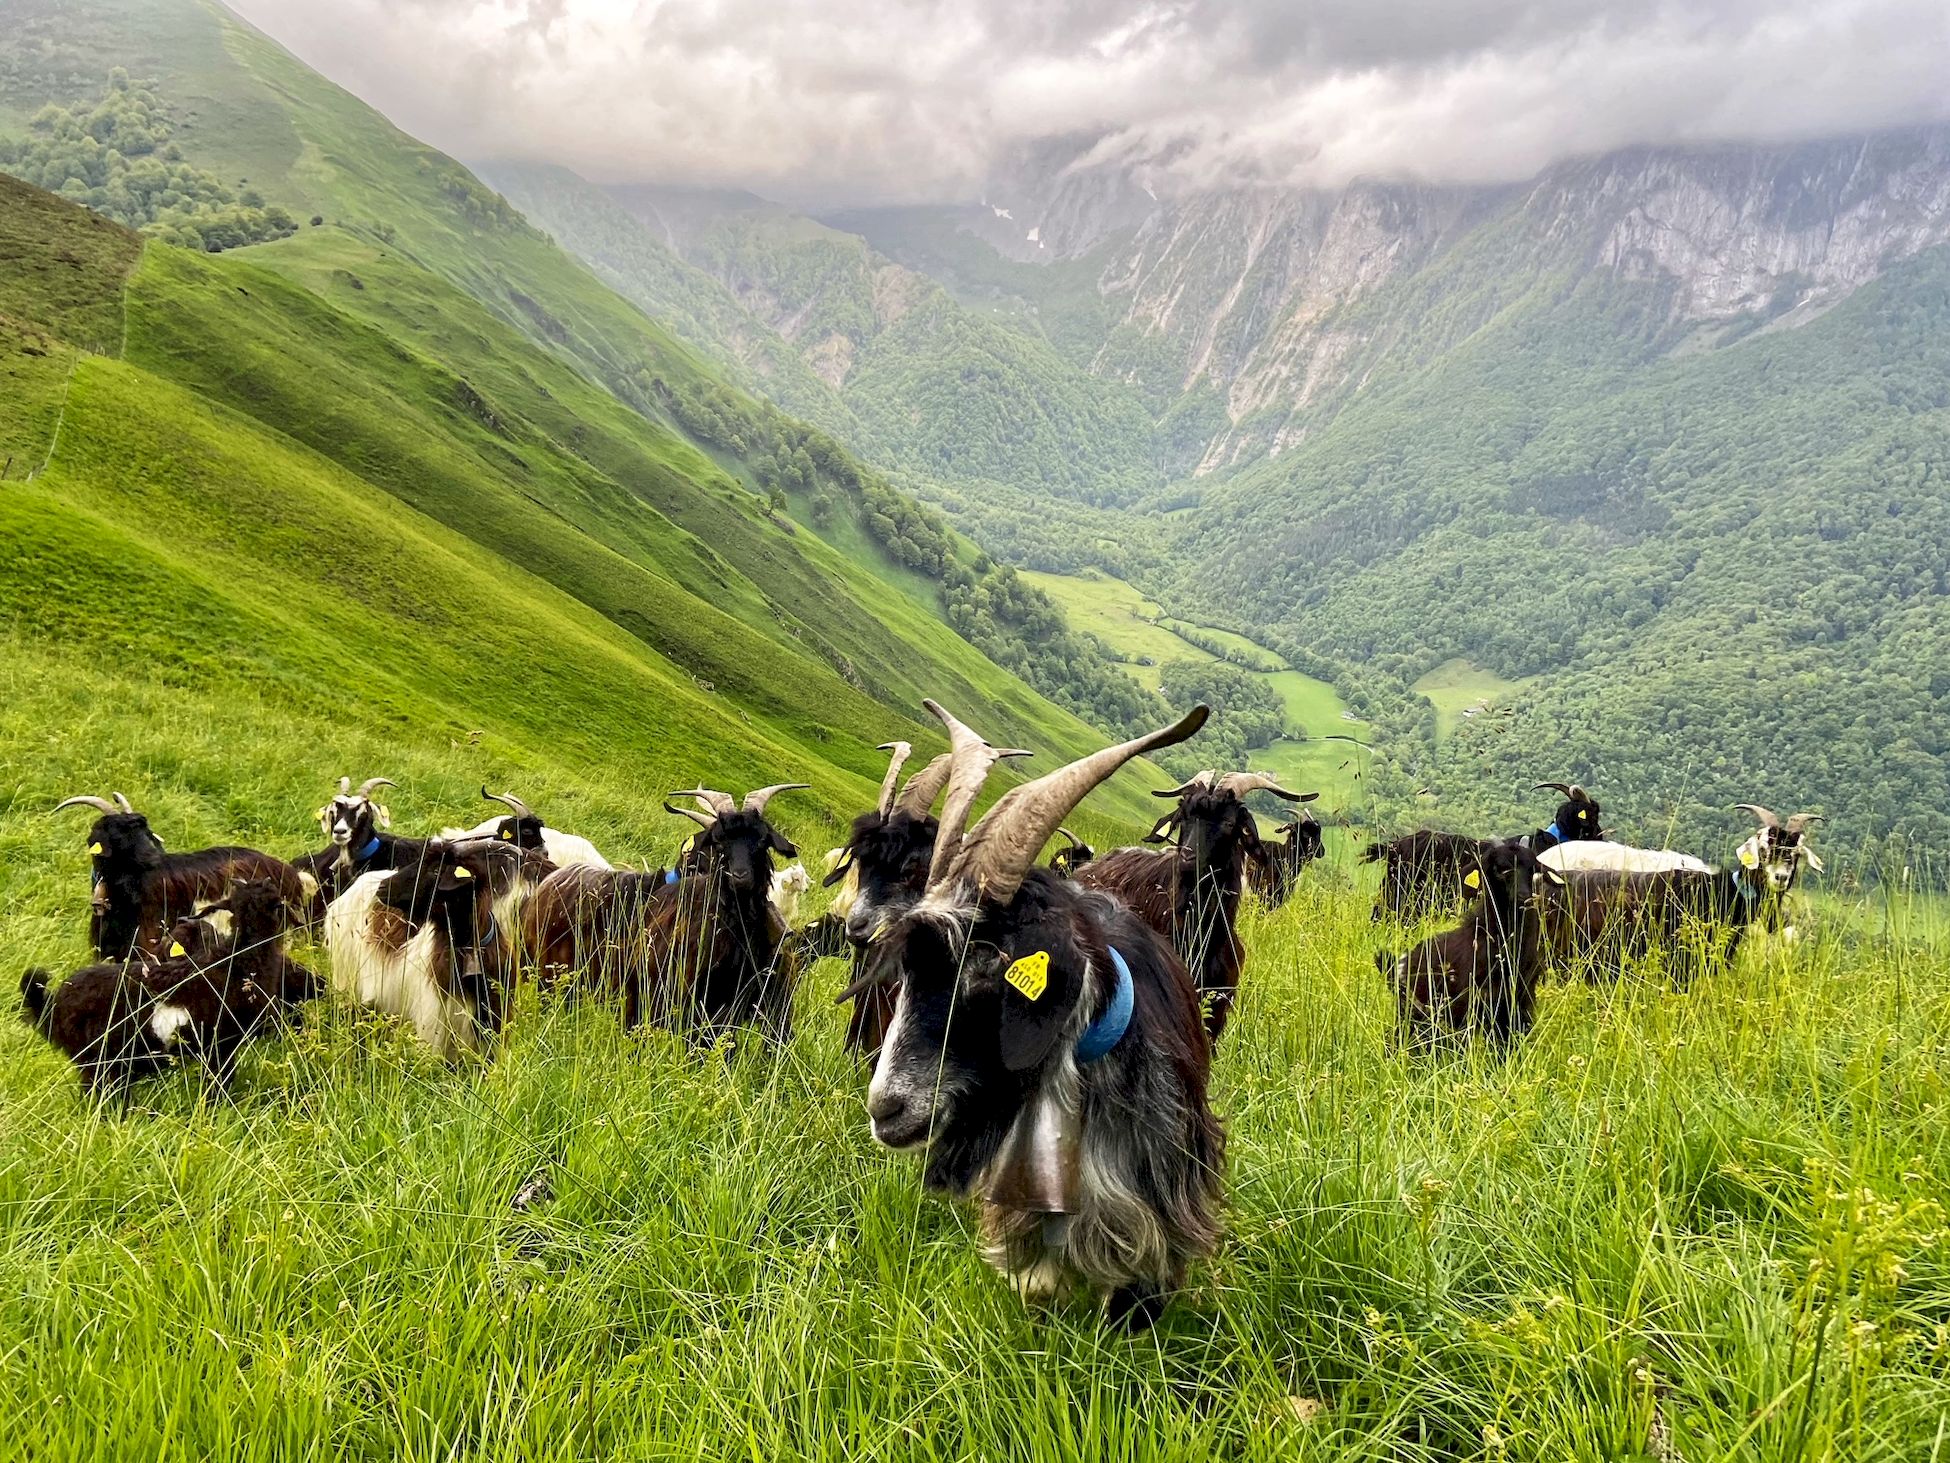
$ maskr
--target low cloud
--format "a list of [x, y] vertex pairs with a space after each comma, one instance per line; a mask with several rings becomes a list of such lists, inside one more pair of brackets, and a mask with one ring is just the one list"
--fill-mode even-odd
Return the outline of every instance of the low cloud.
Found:
[[558, 161], [603, 181], [660, 181], [750, 189], [803, 206], [964, 199], [980, 193], [1000, 161], [1047, 136], [1093, 138], [1092, 157], [1127, 167], [1158, 191], [1245, 181], [1329, 187], [1373, 175], [1471, 183], [1521, 179], [1562, 158], [1642, 143], [1782, 141], [1950, 119], [1950, 7], [1937, 0], [1878, 0], [1650, 5], [1624, 0], [1328, 0], [1189, 0], [1134, 6], [1114, 0], [242, 0], [231, 1], [249, 19], [414, 133], [464, 157]]

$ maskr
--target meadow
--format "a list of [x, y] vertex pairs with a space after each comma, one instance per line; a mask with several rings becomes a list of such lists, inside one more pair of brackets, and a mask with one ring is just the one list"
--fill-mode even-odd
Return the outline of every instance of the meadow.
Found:
[[[1276, 915], [1248, 912], [1247, 996], [1216, 1062], [1215, 1103], [1230, 1124], [1228, 1242], [1149, 1335], [1106, 1333], [1087, 1299], [1027, 1312], [975, 1255], [970, 1211], [919, 1189], [913, 1160], [875, 1149], [862, 1111], [865, 1076], [842, 1051], [838, 962], [818, 965], [800, 991], [792, 1043], [728, 1059], [523, 990], [504, 1046], [491, 1062], [447, 1069], [386, 1020], [328, 1003], [293, 1036], [255, 1047], [228, 1102], [183, 1074], [144, 1088], [126, 1116], [82, 1105], [67, 1067], [22, 1024], [0, 1026], [0, 1390], [12, 1419], [4, 1452], [26, 1458], [1156, 1458], [1921, 1459], [1948, 1456], [1950, 921], [1932, 900], [1825, 897], [1809, 941], [1756, 943], [1737, 968], [1676, 996], [1650, 968], [1611, 988], [1552, 984], [1535, 1034], [1510, 1059], [1391, 1051], [1392, 1004], [1374, 966], [1368, 889], [1332, 862]], [[31, 818], [18, 797], [7, 813], [5, 946], [16, 966], [80, 959], [85, 882], [82, 828]], [[293, 792], [256, 777], [230, 790], [229, 814], [251, 829], [294, 818]], [[191, 764], [223, 754], [168, 716]], [[539, 1173], [553, 1196], [518, 1210], [514, 1196]], [[675, 835], [604, 822], [610, 843]], [[134, 722], [104, 732], [112, 751], [136, 752]]]

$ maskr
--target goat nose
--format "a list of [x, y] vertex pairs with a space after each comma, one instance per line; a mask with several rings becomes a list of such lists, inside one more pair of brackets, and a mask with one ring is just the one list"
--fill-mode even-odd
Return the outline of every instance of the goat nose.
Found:
[[868, 1107], [869, 1116], [877, 1124], [885, 1124], [902, 1113], [906, 1106], [904, 1098], [896, 1093], [884, 1090], [879, 1092], [869, 1092]]

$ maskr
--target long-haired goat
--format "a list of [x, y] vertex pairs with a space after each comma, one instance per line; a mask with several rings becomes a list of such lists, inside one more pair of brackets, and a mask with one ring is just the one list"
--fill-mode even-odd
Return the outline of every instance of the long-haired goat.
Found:
[[483, 839], [514, 843], [518, 847], [541, 854], [559, 868], [579, 866], [607, 869], [614, 867], [588, 839], [549, 827], [519, 799], [510, 793], [492, 794], [485, 785], [481, 789], [481, 799], [503, 803], [512, 811], [508, 814], [490, 818], [470, 829], [444, 828], [440, 836], [447, 841], [465, 841]]
[[394, 868], [362, 874], [326, 911], [325, 926], [333, 988], [363, 1003], [408, 1021], [423, 1040], [449, 1061], [464, 1051], [487, 1052], [499, 1031], [518, 970], [521, 905], [554, 869], [543, 857], [490, 840], [452, 844], [429, 841]]
[[239, 1047], [268, 1027], [274, 1002], [250, 980], [230, 981], [183, 958], [138, 957], [125, 962], [105, 961], [77, 970], [50, 992], [48, 971], [33, 968], [25, 972], [20, 984], [24, 1016], [74, 1064], [85, 1094], [124, 1096], [133, 1082], [162, 1072], [184, 1058], [202, 1063], [220, 1088], [229, 1086]]
[[1179, 788], [1154, 794], [1177, 799], [1177, 805], [1153, 833], [1176, 841], [1162, 852], [1128, 847], [1103, 855], [1077, 872], [1076, 882], [1119, 899], [1156, 931], [1170, 940], [1195, 979], [1211, 1039], [1216, 1043], [1228, 1021], [1246, 954], [1236, 926], [1247, 864], [1260, 842], [1253, 814], [1244, 802], [1248, 794], [1263, 790], [1293, 802], [1311, 802], [1318, 794], [1288, 792], [1264, 772], [1236, 772], [1217, 777], [1207, 770]]
[[1414, 1045], [1427, 1044], [1444, 1035], [1479, 1036], [1498, 1046], [1508, 1046], [1530, 1029], [1534, 1016], [1536, 990], [1546, 964], [1535, 884], [1563, 881], [1540, 863], [1523, 838], [1489, 844], [1463, 874], [1464, 887], [1478, 899], [1457, 927], [1428, 938], [1399, 958], [1377, 951], [1376, 965], [1390, 980], [1397, 999], [1399, 1034]]
[[271, 879], [294, 905], [301, 897], [301, 881], [294, 867], [268, 854], [240, 846], [220, 846], [182, 853], [167, 853], [144, 815], [134, 810], [125, 796], [117, 791], [114, 804], [97, 796], [73, 796], [59, 803], [54, 811], [82, 805], [101, 813], [88, 832], [92, 869], [90, 944], [100, 959], [120, 962], [139, 949], [155, 951], [165, 943], [172, 921], [221, 896], [231, 880], [243, 878]]
[[322, 918], [326, 908], [364, 874], [391, 869], [423, 852], [427, 840], [401, 838], [388, 832], [391, 812], [372, 797], [377, 788], [397, 786], [390, 778], [370, 777], [354, 791], [349, 777], [340, 777], [336, 794], [317, 810], [317, 819], [329, 843], [325, 849], [302, 856], [292, 862], [304, 883], [307, 896], [305, 922], [312, 925]]
[[1475, 866], [1490, 841], [1427, 828], [1391, 839], [1368, 843], [1362, 854], [1363, 862], [1383, 862], [1383, 873], [1372, 918], [1378, 921], [1390, 916], [1406, 921], [1462, 904], [1465, 896], [1463, 874]]
[[199, 909], [194, 917], [172, 926], [168, 956], [185, 960], [231, 985], [247, 979], [272, 999], [282, 1011], [288, 1011], [323, 994], [323, 981], [310, 969], [291, 959], [285, 948], [285, 937], [302, 911], [294, 909], [274, 880], [243, 880], [232, 883], [222, 900]]
[[1107, 1290], [1109, 1317], [1135, 1327], [1152, 1322], [1193, 1263], [1217, 1247], [1224, 1135], [1206, 1100], [1210, 1051], [1193, 983], [1169, 942], [1116, 900], [1034, 865], [1038, 851], [1084, 796], [1134, 756], [1185, 740], [1210, 714], [1201, 705], [1175, 725], [1106, 749], [1009, 791], [965, 834], [970, 809], [995, 758], [995, 750], [935, 703], [926, 703], [949, 730], [954, 759], [924, 896], [877, 935], [862, 983], [898, 985], [897, 1011], [877, 1059], [867, 1101], [874, 1136], [887, 1147], [924, 1153], [923, 1181], [932, 1188], [981, 1198], [987, 1256], [1026, 1296], [1048, 1295], [1070, 1278]]
[[798, 851], [764, 816], [772, 796], [807, 784], [782, 784], [749, 792], [741, 806], [725, 793], [703, 788], [681, 792], [711, 811], [665, 807], [702, 825], [685, 854], [690, 871], [678, 878], [582, 868], [562, 869], [543, 882], [526, 915], [528, 945], [546, 970], [580, 972], [582, 983], [620, 998], [626, 1026], [653, 1019], [705, 1037], [733, 1026], [756, 1025], [781, 1038], [789, 1032], [793, 972], [777, 959], [783, 926], [769, 899], [772, 853], [794, 858]]

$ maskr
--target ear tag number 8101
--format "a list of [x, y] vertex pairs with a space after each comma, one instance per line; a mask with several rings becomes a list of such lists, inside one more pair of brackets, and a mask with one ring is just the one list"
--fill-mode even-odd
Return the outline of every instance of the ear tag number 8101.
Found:
[[1015, 961], [1005, 972], [1005, 979], [1028, 999], [1034, 1001], [1040, 998], [1048, 985], [1049, 955], [1047, 951], [1038, 951]]

